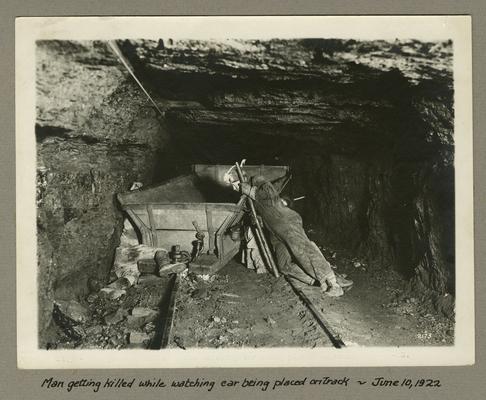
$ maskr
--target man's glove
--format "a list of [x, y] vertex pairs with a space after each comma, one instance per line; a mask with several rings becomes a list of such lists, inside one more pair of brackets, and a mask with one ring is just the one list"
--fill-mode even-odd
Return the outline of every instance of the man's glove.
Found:
[[239, 188], [240, 183], [239, 180], [234, 178], [233, 175], [233, 171], [235, 167], [236, 166], [232, 166], [224, 175], [223, 177], [223, 181], [228, 185], [231, 185], [234, 191], [240, 191], [240, 186]]

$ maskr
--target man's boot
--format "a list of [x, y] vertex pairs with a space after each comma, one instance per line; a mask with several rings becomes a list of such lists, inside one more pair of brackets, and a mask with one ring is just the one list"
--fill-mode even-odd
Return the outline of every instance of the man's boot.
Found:
[[347, 279], [342, 275], [336, 273], [336, 280], [338, 284], [341, 288], [346, 288], [350, 287], [355, 283], [351, 280]]
[[[343, 295], [344, 293], [343, 289], [341, 287], [337, 282], [336, 276], [333, 273], [333, 275], [329, 277], [322, 283], [321, 284], [321, 289], [325, 295], [326, 295], [330, 297], [339, 297]], [[327, 286], [327, 291], [326, 288], [326, 284]]]

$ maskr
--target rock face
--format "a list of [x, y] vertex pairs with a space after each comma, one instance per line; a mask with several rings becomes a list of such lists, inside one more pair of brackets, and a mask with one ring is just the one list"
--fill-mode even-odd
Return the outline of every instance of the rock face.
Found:
[[115, 193], [129, 189], [133, 181], [152, 182], [156, 160], [159, 156], [167, 137], [145, 97], [122, 69], [105, 44], [96, 42], [65, 42], [50, 41], [37, 43], [37, 118], [36, 129], [37, 151], [37, 176], [39, 297], [41, 345], [43, 333], [51, 321], [53, 300], [69, 300], [87, 295], [89, 279], [107, 280], [115, 249], [118, 244], [123, 222], [115, 203]]
[[320, 230], [320, 237], [325, 244], [363, 258], [374, 268], [396, 268], [409, 278], [414, 288], [439, 295], [454, 292], [454, 174], [452, 42], [425, 43], [411, 40], [394, 42], [314, 39], [298, 40], [242, 41], [230, 40], [219, 42], [164, 39], [157, 41], [120, 41], [119, 45], [138, 73], [158, 96], [158, 102], [165, 111], [168, 129], [174, 134], [180, 153], [188, 162], [233, 163], [235, 159], [248, 158], [249, 163], [291, 164], [294, 176], [290, 192], [296, 196], [306, 195], [306, 199], [297, 205], [305, 220]]

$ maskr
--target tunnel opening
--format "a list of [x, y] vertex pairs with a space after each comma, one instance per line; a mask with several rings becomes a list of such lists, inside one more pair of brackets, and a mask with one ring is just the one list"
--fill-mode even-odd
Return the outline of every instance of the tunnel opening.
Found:
[[[305, 221], [313, 221], [311, 228], [318, 228], [326, 243], [357, 256], [365, 256], [369, 265], [378, 264], [376, 268], [395, 268], [407, 279], [413, 278], [422, 258], [428, 258], [426, 232], [416, 233], [416, 226], [422, 217], [416, 203], [427, 189], [442, 193], [436, 200], [437, 213], [448, 223], [448, 231], [453, 232], [454, 191], [452, 161], [444, 153], [444, 143], [429, 137], [430, 129], [423, 117], [424, 113], [434, 112], [415, 106], [413, 100], [422, 91], [430, 91], [435, 96], [453, 98], [449, 88], [441, 89], [430, 84], [425, 88], [414, 88], [400, 72], [396, 70], [379, 76], [374, 82], [347, 87], [343, 97], [359, 94], [361, 103], [348, 110], [348, 119], [323, 129], [298, 118], [290, 123], [279, 121], [267, 121], [265, 111], [258, 112], [236, 105], [239, 116], [232, 116], [230, 121], [214, 121], [201, 123], [192, 113], [193, 109], [168, 111], [166, 117], [167, 130], [171, 133], [174, 148], [173, 152], [178, 155], [178, 172], [189, 171], [191, 164], [198, 163], [230, 164], [239, 159], [246, 158], [253, 164], [270, 164], [280, 163], [291, 166], [294, 178], [286, 189], [292, 197], [305, 196], [305, 200], [297, 205]], [[453, 234], [444, 239], [446, 271], [442, 288], [454, 294], [453, 256], [450, 250], [454, 248]], [[206, 87], [204, 99], [196, 98], [203, 104], [213, 104], [217, 101], [209, 98], [208, 77], [204, 75], [186, 80], [180, 78], [176, 87], [183, 92], [182, 97], [189, 96], [183, 87]], [[245, 94], [237, 84], [236, 95], [254, 100], [265, 95], [261, 86], [255, 93], [251, 83], [245, 82]], [[290, 106], [296, 99], [297, 94], [282, 93], [278, 104], [266, 104], [271, 113], [278, 113], [286, 100]], [[172, 86], [167, 87], [152, 75], [145, 77], [142, 69], [141, 75], [149, 85], [156, 80], [158, 92], [167, 97], [174, 96]], [[342, 88], [336, 86], [333, 91], [327, 86], [320, 96], [341, 96]], [[378, 207], [381, 224], [373, 226], [370, 213]], [[381, 107], [367, 108], [366, 101], [382, 101]], [[212, 92], [220, 90], [217, 83], [210, 87]], [[256, 114], [251, 122], [246, 119], [252, 112]], [[299, 81], [300, 95], [304, 92]], [[168, 168], [156, 167], [161, 172]], [[434, 180], [434, 188], [428, 187]], [[276, 89], [265, 87], [269, 92]]]
[[[242, 159], [253, 165], [289, 165], [293, 175], [283, 194], [302, 199], [294, 204], [302, 218], [307, 233], [329, 260], [365, 287], [357, 292], [354, 304], [372, 299], [361, 311], [377, 307], [381, 285], [390, 285], [395, 309], [428, 299], [437, 315], [445, 315], [441, 342], [450, 342], [455, 288], [453, 94], [450, 68], [452, 43], [425, 44], [415, 41], [398, 44], [315, 39], [286, 41], [242, 41], [241, 47], [202, 41], [180, 41], [172, 45], [149, 41], [118, 41], [119, 48], [165, 115], [158, 116], [143, 94], [103, 43], [65, 46], [61, 43], [39, 43], [41, 72], [48, 66], [68, 71], [74, 63], [94, 83], [71, 94], [77, 100], [80, 93], [103, 90], [105, 100], [94, 104], [89, 113], [58, 113], [50, 103], [38, 105], [38, 150], [39, 264], [45, 277], [41, 298], [45, 316], [40, 329], [49, 336], [52, 299], [58, 302], [82, 301], [113, 280], [112, 269], [115, 251], [124, 232], [124, 216], [115, 200], [116, 194], [128, 190], [134, 181], [153, 186], [190, 173], [192, 164], [232, 164]], [[233, 279], [250, 293], [260, 295], [279, 285], [266, 276], [256, 283], [235, 266]], [[400, 60], [410, 60], [403, 68], [370, 63], [360, 58], [372, 51]], [[235, 201], [235, 194], [223, 195], [206, 189], [205, 201]], [[424, 54], [436, 45], [435, 66], [421, 64]], [[189, 282], [191, 302], [195, 292], [208, 290], [202, 281]], [[188, 320], [178, 320], [181, 333], [188, 329], [196, 317], [186, 309]], [[224, 277], [232, 274], [225, 270], [211, 285], [225, 291]], [[222, 318], [211, 314], [206, 316], [214, 328]], [[103, 59], [93, 81], [91, 65]], [[263, 315], [265, 328], [273, 327], [273, 318]], [[340, 58], [342, 54], [357, 56], [353, 61]], [[40, 86], [49, 88], [53, 83], [47, 79]], [[87, 245], [93, 251], [88, 255], [82, 254]], [[153, 283], [159, 290], [165, 284]], [[225, 342], [202, 343], [211, 346]], [[67, 74], [73, 82], [80, 79]], [[55, 62], [51, 56], [63, 56]], [[97, 229], [89, 227], [97, 220]], [[204, 307], [195, 295], [198, 307]]]

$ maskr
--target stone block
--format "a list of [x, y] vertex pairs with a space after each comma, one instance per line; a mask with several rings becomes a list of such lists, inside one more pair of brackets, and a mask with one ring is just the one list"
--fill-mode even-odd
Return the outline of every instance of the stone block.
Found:
[[150, 340], [150, 336], [147, 334], [143, 332], [130, 332], [129, 337], [129, 344], [144, 344]]
[[57, 307], [58, 305], [59, 310], [64, 316], [69, 318], [74, 321], [80, 323], [86, 322], [89, 317], [89, 312], [87, 308], [83, 306], [75, 300], [71, 300], [69, 301], [56, 301]]

